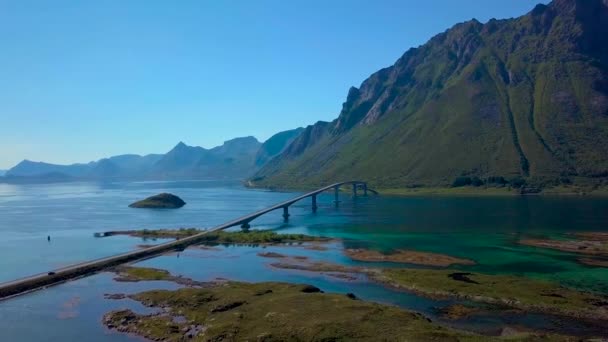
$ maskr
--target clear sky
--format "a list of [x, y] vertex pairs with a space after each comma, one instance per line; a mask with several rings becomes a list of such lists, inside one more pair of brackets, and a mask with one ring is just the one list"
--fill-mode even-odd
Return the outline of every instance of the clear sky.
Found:
[[350, 86], [357, 86], [374, 71], [390, 65], [409, 48], [419, 45], [456, 23], [475, 18], [483, 22], [491, 18], [508, 18], [527, 13], [539, 0], [275, 0], [151, 1], [147, 0], [63, 1], [0, 0], [0, 169], [10, 167], [23, 159], [61, 163], [84, 162], [112, 155], [128, 153], [165, 153], [179, 141], [210, 148], [234, 137], [252, 135], [262, 140], [280, 131], [336, 118]]

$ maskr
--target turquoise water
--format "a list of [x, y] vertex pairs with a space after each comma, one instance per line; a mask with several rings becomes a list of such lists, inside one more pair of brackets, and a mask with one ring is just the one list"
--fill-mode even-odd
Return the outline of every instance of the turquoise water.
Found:
[[[363, 264], [348, 259], [341, 252], [342, 247], [363, 247], [381, 250], [410, 249], [442, 253], [476, 260], [476, 265], [456, 268], [491, 273], [517, 274], [559, 281], [566, 285], [608, 293], [608, 269], [580, 265], [573, 254], [517, 245], [517, 240], [523, 237], [560, 236], [573, 231], [608, 231], [608, 199], [585, 197], [401, 197], [383, 196], [351, 199], [347, 194], [341, 194], [343, 201], [337, 209], [332, 203], [333, 194], [319, 197], [319, 210], [312, 214], [308, 200], [291, 207], [290, 222], [284, 223], [279, 211], [253, 221], [253, 228], [338, 237], [345, 240], [324, 253], [296, 247], [268, 247], [279, 252], [349, 265]], [[244, 189], [239, 183], [197, 182], [148, 182], [144, 183], [79, 183], [23, 186], [0, 184], [0, 282], [78, 262], [127, 251], [144, 242], [140, 239], [126, 237], [94, 238], [92, 233], [110, 230], [151, 228], [210, 227], [292, 197], [297, 194]], [[144, 309], [131, 300], [112, 301], [103, 298], [103, 293], [134, 292], [149, 288], [171, 287], [176, 285], [163, 283], [118, 284], [104, 273], [5, 301], [0, 302], [0, 340], [38, 341], [43, 340], [76, 340], [85, 337], [92, 341], [128, 340], [132, 337], [111, 333], [100, 325], [102, 314], [115, 308], [132, 307], [140, 312]], [[177, 255], [173, 254], [143, 261], [141, 265], [166, 268], [175, 273], [201, 280], [220, 278], [248, 281], [286, 281], [311, 283], [329, 292], [353, 292], [361, 298], [396, 305], [423, 313], [437, 321], [437, 308], [449, 304], [391, 291], [361, 278], [350, 282], [315, 273], [274, 269], [268, 265], [275, 260], [258, 257], [261, 248], [232, 247], [211, 250], [189, 249]], [[464, 322], [442, 322], [447, 325], [496, 334], [504, 325], [593, 332], [598, 328], [537, 315], [476, 317]], [[179, 210], [144, 210], [127, 208], [128, 203], [160, 192], [171, 192], [183, 198], [188, 204]]]

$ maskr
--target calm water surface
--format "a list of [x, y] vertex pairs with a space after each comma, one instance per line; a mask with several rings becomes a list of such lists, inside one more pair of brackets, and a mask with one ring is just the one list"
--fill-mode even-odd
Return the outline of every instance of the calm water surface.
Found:
[[[517, 245], [516, 241], [522, 237], [559, 236], [571, 231], [608, 231], [608, 199], [584, 197], [394, 197], [384, 196], [352, 199], [345, 193], [338, 209], [332, 204], [333, 196], [329, 194], [319, 198], [319, 211], [312, 213], [306, 200], [290, 208], [290, 221], [285, 225], [279, 211], [262, 217], [253, 222], [253, 228], [303, 233], [343, 238], [343, 242], [326, 252], [311, 251], [301, 248], [273, 247], [284, 253], [345, 264], [358, 264], [341, 255], [342, 247], [362, 247], [388, 251], [394, 249], [411, 249], [443, 253], [476, 260], [477, 265], [457, 268], [490, 273], [519, 274], [537, 278], [555, 280], [571, 286], [608, 293], [608, 269], [580, 265], [572, 254]], [[141, 239], [127, 237], [93, 238], [94, 232], [146, 228], [211, 227], [291, 197], [297, 194], [244, 189], [237, 183], [197, 182], [148, 182], [144, 183], [78, 183], [39, 185], [0, 185], [0, 281], [6, 281], [82, 261], [128, 251], [142, 243]], [[174, 287], [174, 284], [144, 282], [135, 284], [115, 283], [109, 274], [104, 273], [0, 303], [0, 340], [40, 341], [47, 340], [72, 340], [85, 337], [92, 341], [128, 340], [132, 337], [111, 333], [99, 324], [103, 313], [116, 308], [131, 307], [142, 313], [144, 309], [131, 300], [112, 301], [103, 299], [103, 293], [136, 292], [147, 288]], [[175, 273], [202, 280], [211, 280], [218, 277], [247, 281], [286, 281], [311, 283], [329, 292], [353, 292], [362, 298], [397, 305], [418, 311], [435, 318], [436, 308], [447, 304], [385, 289], [361, 279], [350, 282], [312, 273], [274, 270], [268, 265], [273, 260], [257, 257], [260, 248], [238, 247], [223, 247], [213, 251], [189, 249], [178, 258], [174, 254], [143, 261], [141, 265], [166, 268]], [[528, 316], [526, 323], [522, 317], [482, 317], [463, 323], [449, 323], [488, 333], [506, 324], [552, 327], [561, 324], [545, 317]], [[144, 210], [127, 208], [128, 203], [160, 192], [171, 192], [183, 198], [188, 204], [179, 210]], [[574, 330], [586, 327], [572, 326]]]

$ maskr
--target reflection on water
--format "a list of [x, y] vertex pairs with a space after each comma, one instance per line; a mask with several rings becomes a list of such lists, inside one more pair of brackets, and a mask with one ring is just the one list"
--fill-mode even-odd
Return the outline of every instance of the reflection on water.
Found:
[[[271, 213], [254, 221], [252, 227], [343, 238], [344, 247], [361, 247], [381, 250], [408, 249], [436, 252], [476, 260], [476, 265], [454, 267], [468, 271], [515, 274], [560, 281], [564, 284], [608, 293], [608, 269], [581, 265], [573, 254], [518, 245], [518, 239], [529, 236], [558, 236], [571, 231], [608, 231], [608, 199], [585, 197], [396, 197], [385, 196], [351, 199], [347, 193], [338, 209], [332, 204], [333, 194], [319, 196], [318, 212], [313, 214], [307, 199], [290, 208], [290, 221], [284, 225], [280, 212]], [[143, 183], [79, 183], [40, 185], [0, 185], [0, 282], [82, 261], [135, 249], [143, 240], [122, 236], [100, 239], [93, 237], [93, 232], [147, 228], [211, 227], [292, 197], [297, 194], [244, 189], [238, 183], [198, 182], [147, 182]], [[88, 329], [87, 340], [125, 340], [129, 337], [108, 333], [100, 326], [101, 314], [113, 308], [134, 305], [130, 300], [111, 301], [103, 299], [104, 293], [133, 291], [149, 287], [146, 283], [130, 284], [112, 282], [108, 274], [101, 274], [0, 303], [0, 330], [12, 336], [25, 336], [24, 341], [36, 341], [46, 334], [65, 340], [75, 340]], [[179, 259], [173, 254], [144, 261], [142, 265], [165, 268], [200, 281], [219, 277], [247, 281], [287, 281], [311, 283], [329, 292], [353, 292], [361, 298], [394, 304], [419, 311], [436, 318], [436, 308], [443, 304], [404, 293], [394, 292], [360, 279], [356, 281], [347, 281], [312, 273], [270, 269], [269, 260], [256, 256], [261, 248], [221, 247], [217, 250], [187, 249]], [[477, 317], [468, 321], [466, 327], [488, 332], [503, 324], [551, 327], [559, 323], [538, 315], [528, 315], [524, 318], [516, 315], [512, 317]], [[179, 210], [140, 210], [126, 207], [132, 202], [160, 192], [172, 192], [189, 203]], [[343, 256], [338, 245], [326, 252], [312, 251], [299, 248], [273, 247], [279, 252], [352, 265], [360, 265]], [[27, 329], [32, 325], [46, 328]]]

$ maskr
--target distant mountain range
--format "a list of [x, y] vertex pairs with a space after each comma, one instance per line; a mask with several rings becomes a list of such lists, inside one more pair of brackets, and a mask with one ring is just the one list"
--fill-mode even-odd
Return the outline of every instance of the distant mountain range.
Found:
[[548, 5], [540, 4], [520, 18], [500, 20], [493, 19], [484, 24], [474, 20], [459, 24], [436, 36], [420, 47], [410, 49], [391, 66], [374, 73], [357, 88], [350, 89], [339, 116], [333, 122], [318, 122], [305, 128], [278, 133], [262, 144], [252, 137], [238, 138], [210, 150], [180, 143], [164, 155], [122, 155], [89, 163], [63, 166], [25, 161], [7, 171], [4, 181], [29, 180], [44, 178], [57, 180], [86, 179], [156, 179], [249, 178], [249, 185], [267, 187], [310, 187], [348, 179], [362, 179], [379, 188], [396, 188], [494, 183], [536, 187], [574, 183], [579, 184], [608, 185], [608, 0], [555, 0]]
[[375, 187], [394, 188], [449, 185], [455, 182], [506, 182], [551, 185], [592, 182], [608, 184], [608, 0], [556, 0], [548, 5], [537, 5], [532, 11], [518, 18], [502, 20], [493, 19], [484, 24], [474, 20], [458, 24], [419, 47], [410, 49], [391, 66], [374, 73], [357, 88], [351, 88], [338, 118], [331, 122], [319, 122], [306, 128], [281, 154], [264, 165], [251, 180], [252, 185], [273, 187], [314, 186], [345, 179], [366, 179]]
[[303, 129], [299, 128], [293, 130], [282, 132], [275, 135], [262, 144], [254, 136], [233, 139], [225, 142], [220, 146], [209, 149], [199, 147], [189, 146], [181, 142], [165, 154], [151, 154], [143, 156], [131, 154], [115, 156], [83, 164], [61, 165], [25, 160], [7, 171], [0, 181], [11, 182], [55, 182], [79, 180], [168, 180], [191, 179], [243, 179], [250, 176], [267, 162], [282, 152], [297, 136]]

